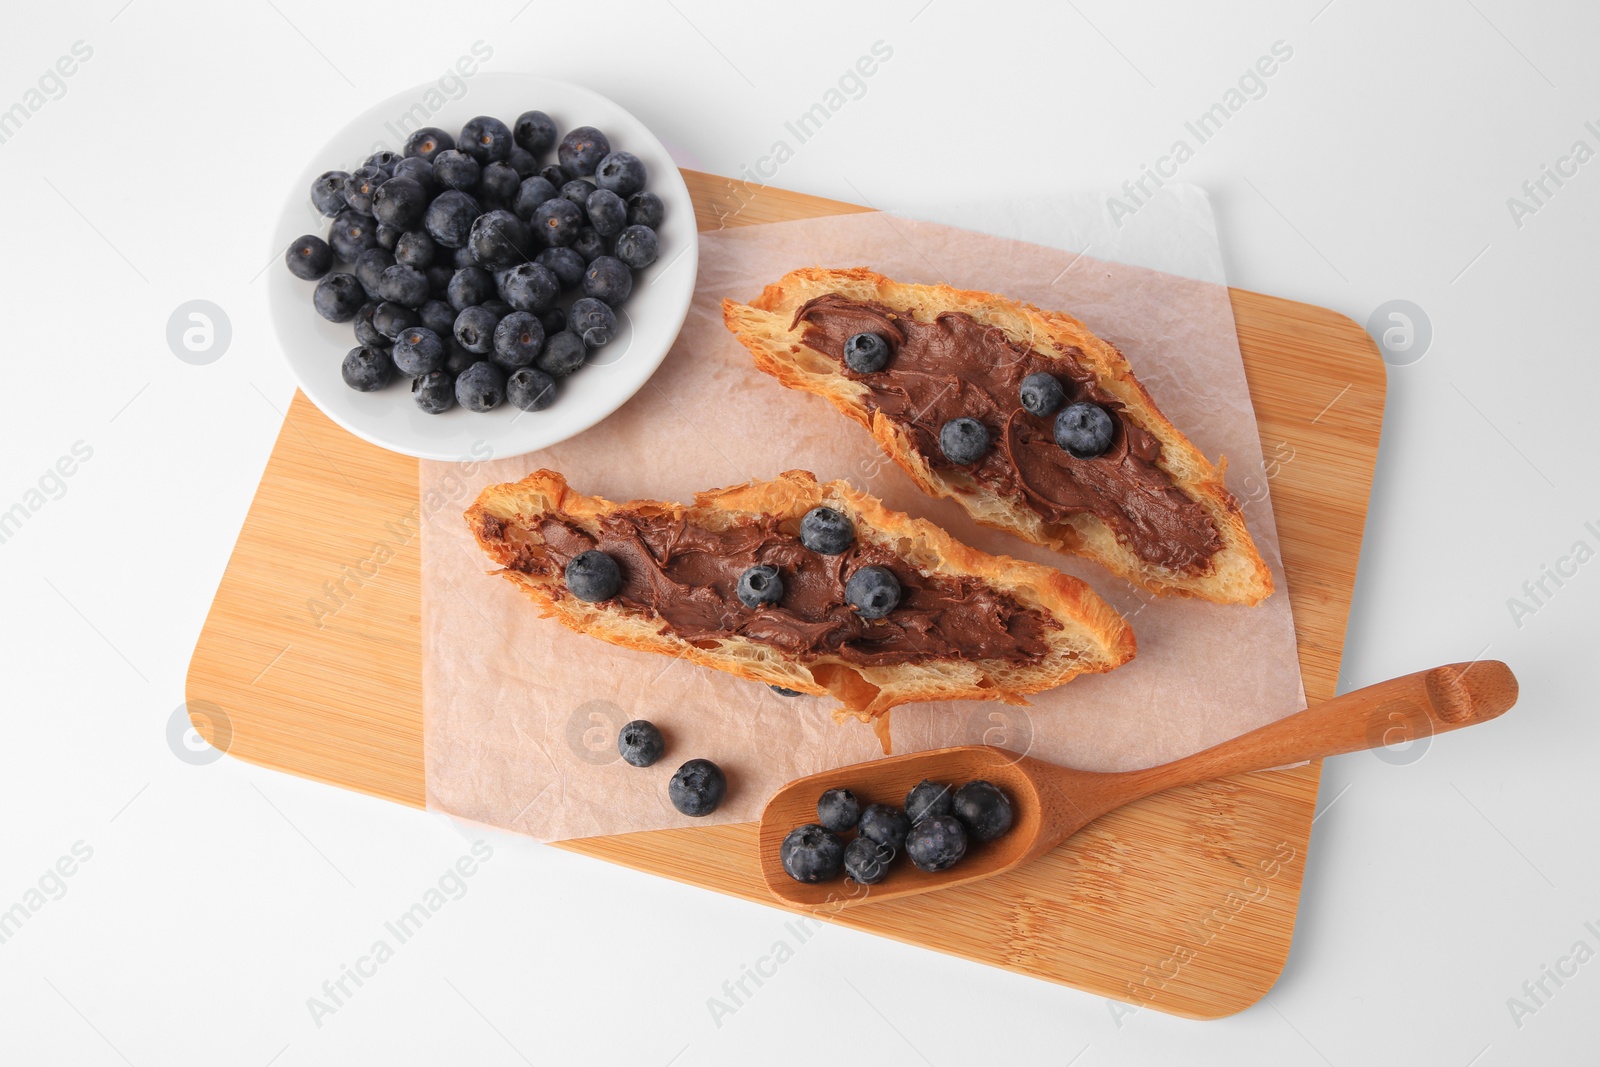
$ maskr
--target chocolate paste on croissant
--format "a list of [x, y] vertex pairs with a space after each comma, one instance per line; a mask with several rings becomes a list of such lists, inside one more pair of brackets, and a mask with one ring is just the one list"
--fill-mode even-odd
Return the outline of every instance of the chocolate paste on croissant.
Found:
[[[643, 510], [623, 510], [600, 517], [598, 537], [559, 515], [543, 515], [532, 523], [538, 538], [499, 520], [487, 533], [513, 547], [506, 566], [527, 573], [560, 575], [573, 557], [596, 548], [618, 561], [624, 581], [617, 599], [623, 606], [650, 611], [674, 634], [690, 642], [712, 641], [734, 635], [774, 647], [803, 661], [825, 653], [858, 666], [880, 666], [948, 659], [998, 661], [1012, 666], [1040, 660], [1048, 651], [1046, 635], [1061, 628], [1055, 619], [972, 576], [924, 575], [887, 548], [859, 539], [841, 555], [824, 556], [805, 548], [797, 539], [798, 521], [766, 516], [732, 517], [727, 528], [712, 530], [679, 517]], [[898, 606], [884, 619], [864, 620], [846, 600], [844, 583], [862, 566], [884, 566], [896, 576], [903, 592]], [[777, 566], [785, 588], [779, 603], [751, 610], [736, 597], [739, 575], [754, 564]]]
[[[1122, 406], [1079, 361], [1084, 354], [1074, 347], [1056, 346], [1056, 357], [1047, 357], [960, 312], [941, 312], [929, 323], [876, 302], [862, 301], [827, 293], [800, 306], [791, 328], [804, 322], [803, 344], [839, 362], [840, 374], [871, 387], [863, 403], [908, 430], [918, 452], [934, 470], [952, 469], [938, 446], [940, 428], [961, 415], [976, 418], [989, 429], [992, 445], [987, 455], [964, 471], [1002, 497], [1021, 496], [1029, 508], [1049, 523], [1059, 523], [1075, 513], [1090, 512], [1107, 524], [1119, 539], [1147, 563], [1188, 572], [1203, 571], [1224, 543], [1206, 508], [1174, 486], [1171, 477], [1159, 467], [1161, 441], [1128, 419]], [[1110, 448], [1099, 457], [1077, 460], [1054, 443], [1053, 418], [1030, 415], [1020, 404], [1020, 382], [1033, 372], [1053, 373], [1066, 389], [1068, 403], [1086, 399], [1110, 412], [1116, 427]], [[850, 369], [842, 359], [845, 341], [862, 331], [881, 334], [894, 352], [884, 369], [866, 375]]]

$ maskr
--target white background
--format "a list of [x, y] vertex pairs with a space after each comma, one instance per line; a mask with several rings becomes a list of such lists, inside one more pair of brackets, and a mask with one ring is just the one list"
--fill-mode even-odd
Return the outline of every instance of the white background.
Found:
[[[1506, 201], [1600, 122], [1594, 6], [1471, 0], [1129, 5], [1090, 0], [1017, 9], [944, 0], [792, 7], [756, 19], [753, 5], [690, 0], [610, 7], [573, 3], [335, 5], [296, 0], [215, 5], [109, 0], [13, 10], [1, 43], [0, 108], [10, 106], [81, 39], [94, 54], [0, 149], [7, 338], [0, 511], [19, 501], [80, 440], [94, 453], [0, 550], [6, 733], [0, 752], [0, 910], [20, 900], [80, 840], [93, 854], [0, 950], [0, 1060], [94, 1064], [623, 1063], [856, 1062], [962, 1064], [997, 1055], [1028, 1063], [1594, 1063], [1600, 963], [1589, 961], [1518, 1021], [1506, 1002], [1581, 939], [1600, 950], [1600, 912], [1591, 662], [1600, 614], [1600, 563], [1589, 562], [1520, 620], [1507, 602], [1581, 540], [1600, 549], [1594, 440], [1600, 162], [1589, 162], [1519, 227]], [[307, 1004], [481, 836], [448, 820], [224, 760], [197, 767], [178, 758], [166, 738], [192, 648], [293, 389], [266, 322], [263, 239], [305, 154], [372, 101], [437, 76], [481, 38], [494, 49], [485, 67], [581, 80], [639, 115], [690, 166], [731, 174], [754, 162], [879, 39], [894, 56], [771, 181], [911, 213], [981, 196], [1114, 188], [1154, 161], [1277, 40], [1294, 55], [1181, 171], [1212, 194], [1232, 284], [1334, 307], [1362, 322], [1385, 300], [1414, 300], [1432, 321], [1433, 344], [1419, 361], [1391, 368], [1386, 426], [1344, 663], [1344, 688], [1480, 653], [1508, 660], [1522, 679], [1522, 703], [1500, 723], [1443, 738], [1401, 765], [1360, 753], [1327, 763], [1293, 954], [1267, 1000], [1229, 1020], [1197, 1024], [1146, 1011], [1120, 1017], [1104, 999], [844, 930], [824, 928], [719, 1027], [706, 1003], [784, 934], [785, 914], [502, 836], [466, 889], [319, 1028]], [[169, 314], [192, 298], [216, 302], [232, 321], [231, 347], [210, 366], [180, 362], [165, 341]]]

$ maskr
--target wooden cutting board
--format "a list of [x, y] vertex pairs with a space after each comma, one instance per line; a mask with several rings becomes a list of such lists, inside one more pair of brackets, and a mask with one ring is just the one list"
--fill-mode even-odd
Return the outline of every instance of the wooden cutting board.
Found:
[[[424, 804], [417, 461], [379, 449], [337, 427], [296, 393], [195, 650], [187, 681], [188, 708], [199, 734], [233, 757], [419, 807]], [[861, 906], [819, 918], [1164, 1011], [1200, 1019], [1229, 1015], [1257, 1001], [1277, 979], [1289, 951], [1320, 775], [1320, 763], [1174, 790], [1107, 815], [1039, 861], [1009, 876], [932, 895]], [[1270, 478], [1308, 699], [1316, 703], [1334, 694], [1384, 407], [1385, 367], [1363, 328], [1331, 310], [1233, 289], [1232, 301], [1268, 469], [1228, 471], [1229, 486], [1241, 496]], [[558, 846], [774, 906], [760, 878], [754, 823], [645, 832], [564, 842]], [[686, 171], [701, 231], [869, 209]], [[311, 601], [343, 604], [321, 621]]]

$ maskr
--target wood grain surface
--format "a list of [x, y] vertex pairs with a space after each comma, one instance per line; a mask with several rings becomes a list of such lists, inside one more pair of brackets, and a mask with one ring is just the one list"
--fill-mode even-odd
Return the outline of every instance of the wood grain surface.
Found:
[[[420, 543], [417, 461], [370, 446], [336, 426], [296, 393], [194, 652], [186, 685], [191, 718], [205, 739], [240, 759], [419, 807], [424, 803], [421, 688]], [[1279, 975], [1290, 947], [1320, 773], [1317, 763], [1172, 790], [1114, 811], [1030, 865], [995, 879], [920, 897], [813, 911], [822, 919], [1176, 1014], [1207, 1019], [1234, 1013], [1260, 999]], [[1308, 697], [1313, 704], [1334, 694], [1384, 407], [1385, 367], [1363, 328], [1331, 310], [1232, 289], [1241, 348], [1259, 422], [1266, 470], [1229, 470], [1229, 486], [1241, 497], [1270, 482]], [[758, 869], [756, 823], [645, 832], [564, 842], [559, 847], [775, 906]], [[701, 230], [870, 209], [685, 170]]]

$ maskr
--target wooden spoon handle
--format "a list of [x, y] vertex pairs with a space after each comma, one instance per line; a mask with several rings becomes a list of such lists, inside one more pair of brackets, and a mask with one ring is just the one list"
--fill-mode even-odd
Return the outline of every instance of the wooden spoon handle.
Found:
[[1168, 788], [1339, 754], [1421, 739], [1498, 717], [1515, 704], [1519, 684], [1505, 663], [1486, 660], [1446, 665], [1368, 686], [1335, 698], [1185, 758], [1145, 770], [1127, 772], [1126, 786], [1139, 797]]

